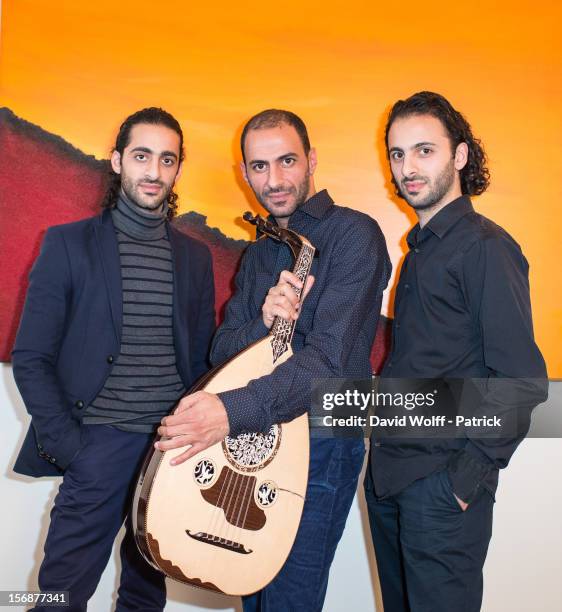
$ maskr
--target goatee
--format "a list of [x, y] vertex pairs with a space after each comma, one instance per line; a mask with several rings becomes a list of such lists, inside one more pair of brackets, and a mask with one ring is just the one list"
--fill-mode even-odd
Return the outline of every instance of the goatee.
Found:
[[[432, 185], [426, 177], [418, 176], [412, 177], [408, 179], [403, 179], [400, 183], [400, 192], [402, 196], [412, 208], [419, 211], [430, 209], [439, 204], [450, 190], [455, 180], [455, 175], [454, 160], [451, 161], [435, 179]], [[413, 194], [409, 194], [405, 186], [409, 182], [415, 182], [423, 181], [429, 187], [429, 191], [423, 198], [418, 199]]]

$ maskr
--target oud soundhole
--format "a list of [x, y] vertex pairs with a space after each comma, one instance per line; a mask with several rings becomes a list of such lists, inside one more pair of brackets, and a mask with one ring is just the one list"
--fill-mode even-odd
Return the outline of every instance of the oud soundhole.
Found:
[[243, 471], [256, 471], [266, 466], [275, 456], [278, 450], [281, 439], [281, 426], [276, 424], [270, 428], [267, 434], [257, 433], [248, 433], [242, 434], [234, 438], [230, 437], [226, 437], [223, 442], [223, 450], [229, 462], [235, 467]]
[[201, 459], [196, 465], [194, 469], [194, 478], [196, 482], [199, 486], [206, 486], [211, 484], [215, 477], [216, 473], [216, 469], [214, 463], [209, 459]]
[[256, 502], [260, 507], [265, 508], [272, 506], [275, 502], [277, 498], [278, 494], [278, 489], [275, 483], [271, 481], [264, 481], [258, 488], [256, 492]]

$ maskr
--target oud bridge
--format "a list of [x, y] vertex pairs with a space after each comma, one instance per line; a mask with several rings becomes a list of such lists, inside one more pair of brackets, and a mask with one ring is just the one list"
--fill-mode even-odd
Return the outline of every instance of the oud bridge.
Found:
[[193, 533], [189, 530], [185, 530], [188, 536], [200, 542], [212, 545], [238, 553], [243, 554], [249, 554], [253, 552], [251, 549], [247, 549], [244, 545], [237, 542], [209, 534], [210, 533], [200, 532]]

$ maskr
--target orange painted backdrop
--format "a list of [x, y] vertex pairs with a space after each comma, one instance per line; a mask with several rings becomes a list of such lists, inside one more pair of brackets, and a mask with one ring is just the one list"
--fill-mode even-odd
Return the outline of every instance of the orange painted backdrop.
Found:
[[179, 118], [187, 135], [187, 166], [179, 186], [182, 213], [194, 209], [207, 216], [208, 223], [235, 238], [251, 237], [236, 217], [254, 203], [237, 176], [238, 136], [243, 122], [253, 113], [271, 106], [288, 108], [303, 116], [319, 156], [317, 187], [327, 187], [337, 201], [371, 214], [379, 221], [386, 235], [393, 262], [398, 264], [403, 254], [405, 234], [415, 218], [391, 193], [381, 137], [385, 113], [393, 101], [423, 88], [442, 92], [467, 116], [488, 150], [492, 175], [491, 190], [476, 200], [477, 209], [506, 228], [521, 244], [530, 263], [536, 336], [547, 360], [551, 377], [562, 377], [562, 297], [559, 267], [562, 151], [561, 104], [562, 57], [559, 30], [562, 12], [553, 1], [518, 2], [511, 1], [456, 3], [448, 1], [383, 3], [352, 1], [332, 4], [315, 0], [297, 3], [206, 2], [128, 0], [79, 3], [72, 0], [3, 0], [0, 54], [0, 104], [98, 158], [107, 158], [119, 121], [136, 109], [151, 105], [163, 106]]

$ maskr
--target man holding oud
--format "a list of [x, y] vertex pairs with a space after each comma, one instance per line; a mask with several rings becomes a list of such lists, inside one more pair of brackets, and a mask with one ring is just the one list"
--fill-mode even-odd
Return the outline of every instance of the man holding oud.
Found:
[[[38, 580], [41, 591], [67, 591], [69, 599], [58, 610], [84, 612], [110, 557], [114, 540], [128, 512], [132, 486], [160, 419], [207, 368], [206, 360], [214, 325], [214, 286], [210, 253], [206, 246], [181, 233], [168, 223], [175, 213], [177, 196], [172, 190], [181, 170], [183, 155], [183, 133], [177, 120], [161, 108], [147, 108], [134, 113], [122, 123], [111, 158], [112, 176], [100, 216], [48, 229], [30, 276], [30, 283], [13, 353], [13, 373], [32, 421], [14, 470], [30, 476], [63, 476], [55, 501]], [[137, 549], [129, 520], [121, 548], [121, 579], [116, 606], [117, 611], [162, 611], [166, 602], [164, 576], [144, 562]]]
[[[160, 451], [192, 445], [172, 461], [178, 464], [227, 436], [235, 436], [245, 432], [267, 432], [272, 424], [287, 422], [310, 410], [312, 381], [316, 378], [343, 377], [362, 378], [371, 376], [370, 353], [375, 334], [383, 292], [387, 284], [391, 269], [383, 235], [375, 221], [362, 213], [336, 205], [326, 191], [316, 192], [313, 177], [317, 161], [303, 121], [290, 111], [266, 110], [249, 119], [241, 135], [242, 174], [271, 220], [306, 237], [316, 248], [319, 255], [314, 261], [301, 308], [294, 287], [303, 288], [298, 278], [288, 270], [292, 266], [289, 249], [267, 237], [252, 243], [245, 252], [236, 280], [235, 294], [227, 305], [225, 319], [214, 339], [211, 351], [212, 362], [217, 365], [268, 333], [276, 317], [297, 321], [292, 344], [294, 355], [268, 375], [251, 381], [247, 386], [215, 395], [200, 391], [183, 399], [176, 414], [165, 418], [158, 433], [172, 438], [156, 443]], [[364, 457], [363, 438], [311, 438], [308, 488], [300, 525], [290, 556], [274, 580], [265, 589], [244, 599], [244, 610], [268, 612], [316, 612], [322, 610], [330, 566], [350, 509]]]

